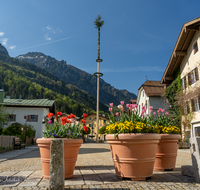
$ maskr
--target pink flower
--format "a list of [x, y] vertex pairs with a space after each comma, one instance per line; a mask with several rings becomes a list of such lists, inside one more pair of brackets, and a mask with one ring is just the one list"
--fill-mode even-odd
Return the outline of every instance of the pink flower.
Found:
[[134, 107], [137, 108], [139, 106], [136, 104], [134, 104]]
[[145, 109], [145, 106], [142, 106], [142, 109]]
[[149, 106], [149, 109], [152, 110], [153, 108], [153, 106]]
[[152, 110], [149, 111], [152, 113]]
[[119, 114], [119, 112], [116, 112], [116, 116], [120, 115]]
[[159, 113], [162, 109], [163, 108], [159, 108]]
[[110, 113], [112, 110], [112, 108], [110, 106], [109, 109]]
[[134, 106], [134, 104], [130, 104], [130, 107], [133, 108]]
[[124, 101], [119, 102], [122, 104], [120, 105], [124, 105]]
[[146, 111], [146, 109], [144, 109], [144, 114]]
[[159, 113], [160, 111], [161, 110], [156, 111]]
[[110, 107], [113, 107], [113, 103], [110, 103]]
[[148, 114], [145, 115], [148, 116]]
[[170, 114], [167, 112], [164, 114], [167, 116]]
[[132, 110], [132, 107], [130, 105], [129, 110]]
[[155, 114], [157, 113], [153, 112], [154, 115], [157, 115]]
[[52, 122], [52, 120], [50, 120], [49, 119], [48, 124], [51, 124]]
[[126, 104], [126, 106], [128, 109], [130, 105], [128, 104]]
[[161, 111], [163, 114], [165, 110], [163, 109]]
[[124, 110], [123, 106], [119, 109], [121, 109], [122, 112]]

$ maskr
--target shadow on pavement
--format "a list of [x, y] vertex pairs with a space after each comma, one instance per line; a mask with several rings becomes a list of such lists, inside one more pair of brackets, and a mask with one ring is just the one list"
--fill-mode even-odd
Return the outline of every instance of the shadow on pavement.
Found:
[[79, 152], [79, 154], [88, 154], [95, 153], [93, 154], [97, 153], [110, 152], [110, 150], [105, 148], [86, 148], [80, 147]]

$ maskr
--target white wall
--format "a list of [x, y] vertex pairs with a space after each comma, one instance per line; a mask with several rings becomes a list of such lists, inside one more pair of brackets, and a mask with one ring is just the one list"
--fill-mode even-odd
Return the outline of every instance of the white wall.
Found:
[[23, 125], [25, 124], [26, 120], [24, 117], [26, 115], [38, 115], [38, 122], [27, 122], [27, 124], [33, 125], [36, 131], [36, 138], [40, 138], [43, 137], [42, 131], [45, 129], [45, 125], [41, 123], [44, 118], [44, 116], [45, 116], [49, 113], [49, 109], [47, 108], [32, 108], [14, 107], [6, 107], [6, 111], [10, 113], [10, 114], [12, 113], [16, 115], [16, 121], [12, 122], [9, 123], [11, 124], [17, 122]]
[[[192, 70], [196, 67], [198, 68], [199, 78], [199, 80], [195, 83], [190, 86], [190, 89], [186, 89], [189, 90], [193, 88], [198, 85], [200, 85], [200, 31], [198, 31], [193, 38], [189, 47], [187, 51], [187, 55], [184, 58], [180, 66], [181, 76], [182, 79], [185, 76]], [[195, 135], [194, 134], [194, 127], [200, 127], [200, 110], [194, 112], [194, 117], [191, 122], [191, 123], [195, 123], [195, 125], [193, 125], [191, 132], [191, 136]], [[195, 55], [193, 52], [193, 45], [197, 40], [198, 46], [198, 51]], [[187, 82], [188, 84], [188, 81]]]
[[[137, 103], [138, 105], [138, 112], [139, 110], [139, 104], [140, 106], [140, 114], [142, 111], [142, 105], [145, 106], [146, 110], [147, 109], [146, 113], [149, 114], [149, 97], [145, 95], [147, 94], [144, 92], [144, 96], [143, 97], [143, 92], [144, 90], [142, 86], [138, 93]], [[147, 100], [147, 104], [146, 106], [146, 102]]]

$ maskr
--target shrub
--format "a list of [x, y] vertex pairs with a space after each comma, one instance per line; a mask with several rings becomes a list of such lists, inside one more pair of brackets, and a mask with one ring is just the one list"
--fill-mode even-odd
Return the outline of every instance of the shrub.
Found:
[[104, 126], [99, 129], [99, 134], [106, 134], [106, 126]]

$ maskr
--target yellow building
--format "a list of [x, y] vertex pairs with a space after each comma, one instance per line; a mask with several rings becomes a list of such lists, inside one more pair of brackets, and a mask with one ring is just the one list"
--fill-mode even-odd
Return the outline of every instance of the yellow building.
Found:
[[[84, 124], [88, 127], [90, 127], [91, 132], [87, 136], [88, 139], [94, 139], [96, 141], [97, 128], [96, 125], [97, 127], [96, 120], [96, 114], [94, 113], [90, 113], [92, 114], [88, 114], [86, 118], [86, 123]], [[100, 115], [99, 116], [99, 129], [108, 124], [109, 124], [109, 119], [107, 116], [106, 118], [104, 114]], [[104, 137], [106, 135], [100, 134], [99, 135], [99, 139], [105, 140]], [[79, 121], [81, 125], [83, 117], [81, 117]]]

